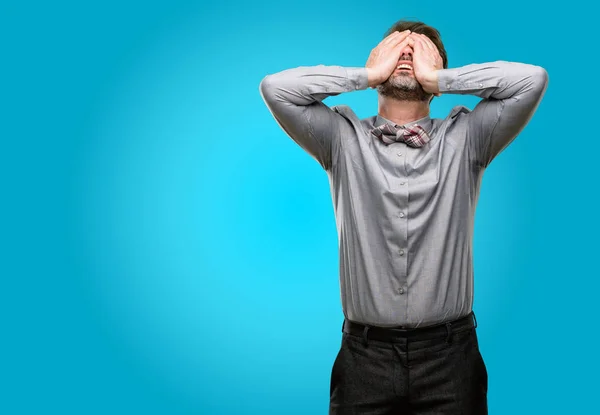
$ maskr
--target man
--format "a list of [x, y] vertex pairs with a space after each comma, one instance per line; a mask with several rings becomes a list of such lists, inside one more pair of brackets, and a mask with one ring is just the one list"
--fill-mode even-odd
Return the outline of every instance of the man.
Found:
[[[487, 371], [478, 346], [473, 303], [472, 237], [475, 211], [484, 170], [499, 153], [512, 142], [533, 115], [547, 88], [548, 76], [543, 68], [529, 64], [499, 61], [448, 69], [446, 53], [437, 30], [422, 22], [400, 21], [394, 24], [376, 48], [372, 50], [365, 67], [318, 66], [293, 68], [264, 77], [259, 90], [269, 110], [283, 130], [324, 168], [329, 178], [338, 232], [341, 298], [344, 317], [342, 343], [332, 370], [329, 414], [487, 414]], [[370, 87], [378, 89], [378, 115], [361, 119], [346, 105], [328, 107], [322, 102], [326, 97]], [[472, 111], [464, 106], [455, 106], [444, 119], [429, 118], [430, 100], [443, 93], [470, 94], [483, 98]]]

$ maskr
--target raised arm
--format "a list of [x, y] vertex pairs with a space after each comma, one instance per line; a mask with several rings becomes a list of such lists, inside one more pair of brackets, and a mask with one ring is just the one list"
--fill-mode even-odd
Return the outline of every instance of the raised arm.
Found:
[[320, 163], [325, 170], [330, 169], [338, 152], [340, 139], [344, 134], [344, 129], [351, 129], [345, 118], [322, 102], [327, 97], [350, 91], [366, 89], [377, 85], [388, 78], [396, 66], [400, 52], [408, 41], [409, 31], [391, 33], [372, 50], [365, 67], [348, 67], [319, 65], [315, 66], [304, 66], [286, 70], [266, 76], [260, 83], [260, 92], [264, 101], [277, 122], [290, 137]]
[[437, 93], [471, 94], [484, 98], [467, 114], [468, 126], [468, 139], [476, 157], [483, 167], [487, 167], [496, 156], [511, 143], [528, 122], [540, 103], [548, 84], [548, 75], [545, 69], [539, 66], [517, 62], [497, 61], [489, 63], [473, 64], [451, 69], [439, 69], [439, 53], [431, 40], [424, 35], [412, 34], [415, 40], [414, 51], [414, 60], [415, 76], [427, 92]]
[[290, 137], [314, 158], [318, 161], [325, 170], [330, 169], [340, 135], [346, 121], [343, 116], [334, 111], [322, 102], [327, 97], [350, 91], [366, 89], [368, 85], [368, 77], [367, 68], [317, 65], [318, 66], [304, 66], [286, 70], [266, 76], [260, 83], [260, 93], [268, 108], [277, 122], [286, 133]]
[[457, 68], [438, 70], [438, 90], [443, 93], [472, 94], [483, 98], [467, 116], [468, 124], [468, 138], [476, 156], [483, 167], [487, 167], [496, 156], [513, 141], [530, 120], [542, 99], [548, 84], [548, 76], [546, 70], [542, 67], [524, 63], [498, 61], [490, 63], [472, 64]]

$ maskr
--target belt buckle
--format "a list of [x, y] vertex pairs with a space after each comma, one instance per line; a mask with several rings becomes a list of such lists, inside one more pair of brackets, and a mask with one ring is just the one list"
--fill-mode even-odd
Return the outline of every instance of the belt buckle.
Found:
[[397, 327], [393, 327], [392, 330], [394, 332], [402, 333], [404, 334], [408, 332], [410, 330], [405, 326], [395, 326]]

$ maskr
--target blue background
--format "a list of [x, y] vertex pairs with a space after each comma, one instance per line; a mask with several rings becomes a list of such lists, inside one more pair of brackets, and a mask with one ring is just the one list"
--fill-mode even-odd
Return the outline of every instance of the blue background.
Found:
[[[419, 19], [441, 30], [451, 67], [496, 60], [520, 61], [543, 66], [549, 72], [549, 87], [537, 113], [516, 140], [494, 160], [484, 175], [476, 219], [474, 247], [476, 311], [481, 350], [489, 372], [490, 414], [590, 413], [596, 406], [599, 364], [597, 337], [598, 258], [597, 177], [598, 136], [595, 130], [597, 48], [592, 46], [594, 15], [575, 0], [556, 10], [536, 2], [506, 0], [500, 3], [395, 1], [216, 2], [212, 4], [171, 0], [159, 2], [75, 2], [3, 4], [0, 8], [0, 36], [2, 44], [2, 163], [2, 248], [0, 412], [8, 414], [327, 414], [331, 367], [340, 344], [342, 315], [337, 270], [337, 237], [326, 173], [280, 129], [262, 101], [258, 86], [264, 76], [290, 67], [324, 64], [361, 67], [388, 27], [401, 18]], [[348, 104], [363, 118], [377, 113], [376, 91], [364, 90], [327, 98], [327, 105]], [[444, 118], [454, 105], [475, 106], [478, 97], [445, 94], [432, 102], [432, 117]], [[311, 329], [300, 334], [293, 329], [300, 326]]]

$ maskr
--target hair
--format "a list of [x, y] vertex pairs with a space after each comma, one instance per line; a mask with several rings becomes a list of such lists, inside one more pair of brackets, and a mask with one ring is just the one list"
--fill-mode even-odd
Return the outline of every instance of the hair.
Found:
[[442, 41], [441, 36], [438, 30], [419, 21], [399, 20], [390, 27], [386, 32], [383, 38], [387, 37], [392, 33], [396, 31], [403, 32], [401, 31], [409, 30], [416, 33], [426, 35], [436, 46], [443, 61], [443, 68], [447, 70], [448, 66], [447, 54]]

